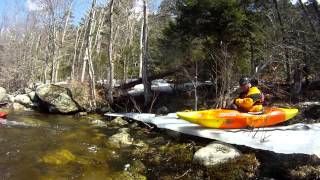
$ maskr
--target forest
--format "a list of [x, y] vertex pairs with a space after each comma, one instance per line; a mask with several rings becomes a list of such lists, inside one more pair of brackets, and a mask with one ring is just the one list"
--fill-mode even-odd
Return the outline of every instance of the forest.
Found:
[[[112, 104], [117, 86], [126, 84], [134, 80], [141, 78], [145, 88], [144, 98], [145, 105], [150, 104], [152, 97], [150, 82], [152, 77], [164, 78], [174, 82], [187, 82], [210, 81], [216, 85], [212, 92], [218, 100], [219, 106], [225, 105], [224, 99], [228, 97], [241, 76], [247, 76], [255, 78], [262, 82], [284, 84], [290, 87], [290, 93], [299, 94], [305, 79], [309, 84], [319, 78], [319, 41], [320, 15], [318, 2], [314, 0], [293, 2], [286, 0], [231, 0], [227, 1], [219, 0], [163, 0], [158, 9], [150, 7], [150, 2], [145, 0], [138, 11], [134, 0], [112, 0], [101, 4], [93, 0], [89, 9], [80, 22], [76, 25], [72, 20], [73, 16], [72, 7], [75, 0], [38, 0], [42, 7], [35, 11], [28, 11], [25, 18], [16, 20], [3, 14], [0, 29], [0, 53], [1, 73], [0, 81], [1, 85], [12, 92], [34, 83], [54, 83], [64, 81], [87, 85], [93, 107], [98, 95]], [[96, 92], [99, 84], [103, 86], [102, 95]]]

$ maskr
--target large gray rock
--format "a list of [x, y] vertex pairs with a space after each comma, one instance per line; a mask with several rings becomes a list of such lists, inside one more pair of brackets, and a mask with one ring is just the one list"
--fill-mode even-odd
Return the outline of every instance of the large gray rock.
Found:
[[232, 146], [220, 143], [211, 143], [205, 147], [200, 149], [194, 154], [194, 159], [192, 160], [196, 163], [201, 164], [205, 166], [211, 166], [222, 163], [226, 162], [230, 159], [232, 159], [241, 155], [241, 154], [238, 150], [233, 147]]
[[2, 87], [0, 87], [0, 102], [2, 102], [2, 101], [6, 96], [6, 89], [5, 89]]
[[79, 107], [78, 106], [72, 98], [72, 96], [69, 89], [60, 86], [49, 84], [45, 84], [37, 87], [36, 92], [37, 97], [40, 99], [41, 106], [46, 109], [50, 112], [57, 113], [71, 113], [79, 111]]
[[15, 101], [15, 97], [9, 94], [6, 94], [4, 98], [3, 98], [1, 102], [4, 103], [13, 103]]
[[29, 110], [27, 107], [19, 103], [15, 103], [17, 102], [11, 104], [11, 108], [16, 111], [24, 111]]
[[35, 102], [37, 99], [36, 100], [36, 95], [35, 91], [32, 91], [28, 93], [29, 98], [30, 96], [31, 101]]
[[34, 106], [33, 103], [30, 98], [27, 94], [23, 94], [21, 95], [17, 95], [15, 98], [15, 102], [18, 103], [19, 103], [27, 107], [32, 107]]

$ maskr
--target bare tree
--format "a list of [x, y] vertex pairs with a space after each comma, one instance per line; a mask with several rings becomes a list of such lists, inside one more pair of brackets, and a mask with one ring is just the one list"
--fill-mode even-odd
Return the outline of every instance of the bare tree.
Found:
[[92, 102], [91, 106], [96, 107], [96, 103], [95, 82], [95, 75], [93, 67], [92, 56], [92, 34], [94, 27], [93, 22], [95, 18], [95, 14], [96, 12], [95, 8], [96, 4], [96, 0], [93, 0], [89, 16], [87, 29], [86, 30], [84, 41], [85, 41], [85, 51], [83, 63], [83, 69], [82, 71], [81, 82], [84, 82], [85, 71], [87, 63], [88, 63], [89, 74], [90, 80], [90, 93]]
[[96, 0], [93, 0], [88, 19], [88, 24], [85, 31], [84, 41], [85, 47], [85, 53], [83, 59], [82, 71], [81, 76], [81, 82], [84, 82], [86, 69], [88, 61], [90, 57], [89, 57], [91, 53], [91, 47], [92, 39], [91, 34], [93, 30], [93, 23], [95, 16], [96, 11], [95, 8], [96, 4]]
[[282, 43], [284, 47], [284, 51], [285, 61], [284, 59], [286, 70], [286, 80], [290, 85], [291, 79], [291, 67], [290, 62], [288, 49], [285, 44], [287, 41], [286, 37], [285, 36], [285, 30], [284, 25], [281, 14], [279, 9], [277, 0], [273, 0], [273, 1], [277, 15], [278, 20], [279, 22], [281, 33], [282, 39]]
[[108, 78], [108, 84], [109, 82], [108, 88], [107, 97], [109, 101], [109, 103], [113, 103], [113, 91], [114, 69], [113, 52], [113, 16], [114, 4], [114, 0], [111, 0], [110, 3], [109, 17], [110, 21], [109, 28], [109, 43], [108, 54], [109, 62], [108, 71], [109, 69]]
[[63, 57], [62, 50], [64, 46], [65, 38], [67, 30], [69, 23], [70, 18], [72, 10], [73, 2], [73, 0], [69, 0], [68, 2], [67, 0], [67, 7], [65, 7], [65, 14], [63, 20], [64, 18], [64, 23], [61, 34], [61, 37], [58, 48], [58, 57], [55, 66], [54, 78], [54, 82], [57, 82], [58, 80], [58, 76], [60, 64], [60, 59]]
[[142, 78], [143, 61], [143, 45], [144, 29], [144, 18], [141, 22], [140, 38], [140, 49], [139, 64], [139, 77]]
[[144, 97], [145, 101], [144, 104], [145, 108], [148, 108], [149, 104], [150, 106], [152, 96], [151, 91], [151, 84], [148, 80], [148, 11], [147, 7], [148, 5], [148, 1], [146, 0], [144, 0], [143, 9], [144, 14], [143, 25], [143, 54], [142, 73], [142, 80], [144, 87]]

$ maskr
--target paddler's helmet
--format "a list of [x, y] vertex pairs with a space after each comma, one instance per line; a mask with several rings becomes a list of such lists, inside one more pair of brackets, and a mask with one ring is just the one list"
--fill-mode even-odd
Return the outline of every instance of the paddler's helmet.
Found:
[[242, 77], [239, 81], [239, 85], [242, 86], [250, 83], [250, 78], [246, 77]]

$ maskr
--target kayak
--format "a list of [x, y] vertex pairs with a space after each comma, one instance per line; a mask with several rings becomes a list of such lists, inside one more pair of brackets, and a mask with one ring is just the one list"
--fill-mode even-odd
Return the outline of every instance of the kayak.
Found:
[[282, 122], [284, 122], [292, 118], [298, 114], [298, 109], [291, 109], [272, 107], [266, 107], [263, 113], [258, 114], [256, 113], [248, 113], [240, 112], [236, 110], [222, 109], [215, 109], [199, 111], [177, 112], [178, 117], [187, 121], [204, 126], [204, 127], [222, 129], [227, 129], [244, 128], [251, 127], [255, 128], [272, 126]]
[[0, 118], [4, 118], [8, 115], [7, 114], [6, 112], [0, 112]]

